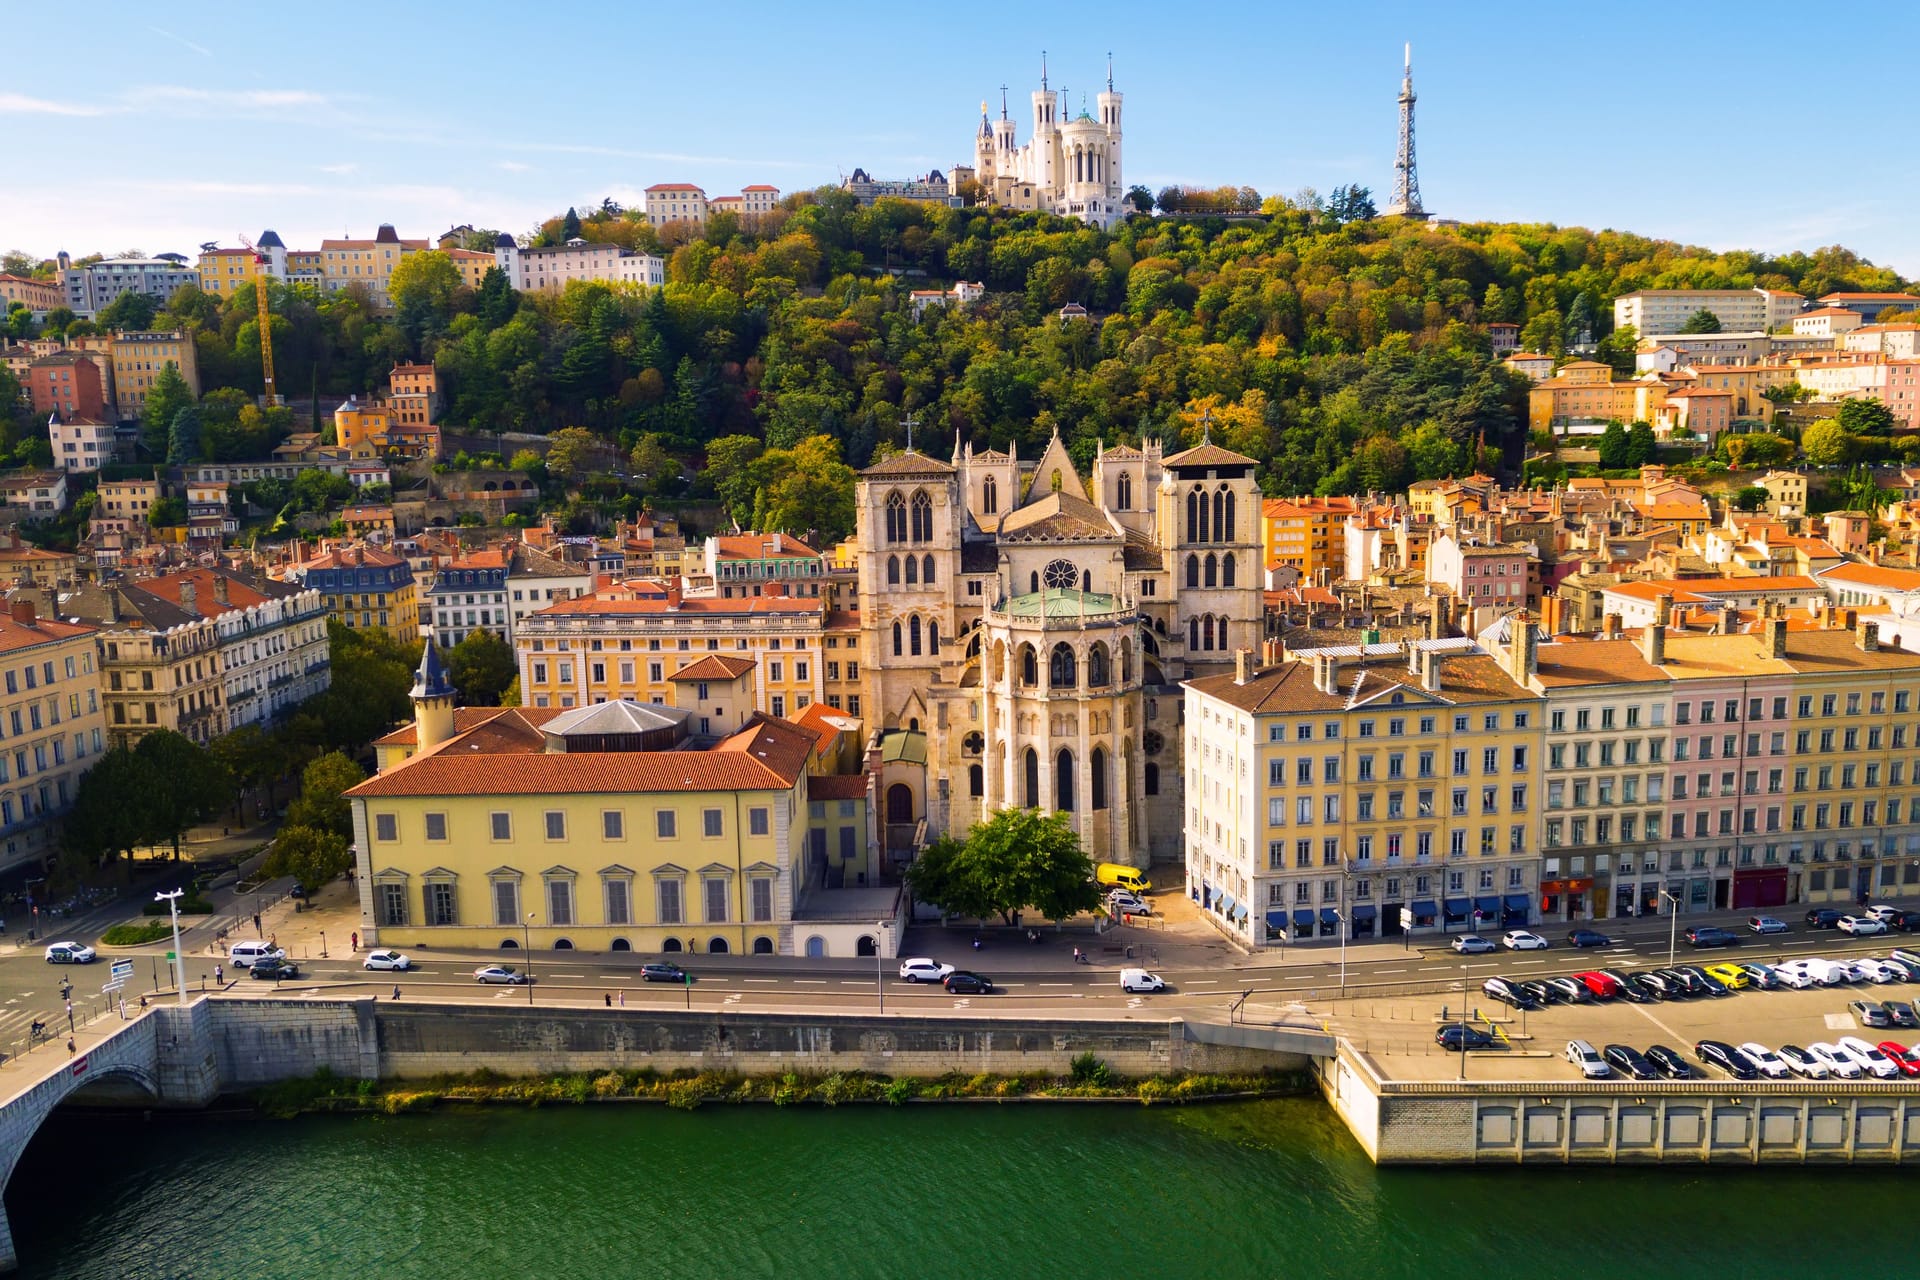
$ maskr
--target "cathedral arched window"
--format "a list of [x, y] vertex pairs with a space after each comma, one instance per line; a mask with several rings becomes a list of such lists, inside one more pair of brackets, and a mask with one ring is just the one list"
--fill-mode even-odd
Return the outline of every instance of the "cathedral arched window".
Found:
[[1024, 752], [1024, 778], [1025, 806], [1029, 808], [1038, 808], [1040, 804], [1039, 763], [1036, 751], [1030, 747]]
[[1109, 656], [1105, 645], [1097, 643], [1089, 651], [1087, 658], [1087, 685], [1091, 688], [1104, 687], [1110, 683], [1111, 673]]
[[1037, 664], [1037, 655], [1032, 645], [1024, 645], [1021, 649], [1021, 683], [1029, 688], [1038, 685]]
[[1119, 476], [1117, 487], [1117, 506], [1119, 510], [1127, 511], [1132, 509], [1132, 480], [1129, 474], [1124, 473]]
[[1187, 543], [1197, 543], [1203, 541], [1203, 524], [1200, 514], [1201, 496], [1197, 487], [1187, 495], [1186, 511], [1187, 517]]
[[1236, 585], [1235, 556], [1229, 553], [1222, 557], [1222, 586], [1227, 587], [1232, 587]]
[[1090, 570], [1082, 571], [1082, 576], [1081, 587], [1084, 593], [1091, 593], [1091, 575]]
[[1217, 586], [1218, 570], [1218, 563], [1215, 554], [1209, 553], [1204, 562], [1204, 580], [1206, 588], [1213, 588]]
[[1231, 542], [1237, 539], [1236, 504], [1236, 498], [1232, 492], [1228, 491], [1225, 496], [1225, 524], [1223, 541]]
[[984, 772], [981, 764], [975, 763], [968, 766], [968, 774], [969, 796], [976, 798], [982, 797], [984, 793]]
[[908, 555], [905, 559], [905, 581], [907, 585], [916, 585], [918, 578], [918, 559], [912, 555]]
[[1200, 584], [1200, 564], [1199, 557], [1195, 554], [1190, 554], [1187, 559], [1186, 566], [1186, 587], [1198, 589]]
[[1224, 533], [1225, 495], [1223, 491], [1214, 493], [1212, 501], [1212, 541], [1217, 543], [1225, 540]]
[[998, 488], [996, 478], [989, 476], [984, 479], [982, 490], [982, 509], [985, 514], [993, 514], [997, 512], [998, 502]]
[[1056, 559], [1045, 565], [1043, 584], [1049, 589], [1070, 590], [1076, 586], [1080, 576], [1077, 567], [1070, 560]]
[[1062, 490], [1063, 486], [1062, 474], [1058, 468], [1051, 470], [1050, 479], [1050, 492], [1058, 493]]
[[1075, 806], [1074, 785], [1074, 757], [1070, 751], [1063, 749], [1057, 753], [1055, 782], [1056, 796], [1055, 809], [1064, 812], [1072, 812]]
[[1143, 793], [1148, 796], [1158, 795], [1160, 790], [1160, 780], [1159, 765], [1149, 762], [1144, 765], [1143, 776]]
[[1055, 646], [1050, 655], [1049, 670], [1049, 683], [1051, 689], [1073, 688], [1077, 682], [1077, 663], [1073, 650], [1064, 642]]
[[938, 656], [940, 643], [938, 623], [934, 620], [929, 620], [928, 627], [928, 635], [929, 655]]
[[1095, 747], [1090, 756], [1090, 776], [1089, 783], [1090, 808], [1095, 811], [1108, 809], [1108, 755], [1103, 747]]
[[[1212, 615], [1205, 615], [1202, 620], [1202, 650], [1210, 651], [1215, 648], [1214, 635], [1214, 619]], [[914, 652], [918, 653], [917, 621], [915, 622], [916, 630], [914, 637]]]
[[[1188, 648], [1190, 652], [1197, 652], [1200, 647], [1200, 623], [1198, 617], [1190, 617], [1188, 623]], [[898, 635], [898, 624], [895, 623], [895, 648], [896, 656], [899, 652]]]
[[962, 737], [962, 747], [963, 755], [977, 757], [983, 754], [984, 748], [984, 735], [978, 731], [972, 731]]
[[920, 656], [922, 652], [922, 628], [920, 618], [916, 615], [909, 619], [908, 634], [910, 652], [912, 656]]
[[886, 538], [889, 543], [902, 543], [907, 540], [908, 528], [906, 503], [902, 495], [896, 491], [887, 498], [885, 509], [885, 518]]
[[928, 553], [922, 557], [922, 567], [921, 578], [923, 584], [932, 585], [935, 581], [935, 562], [932, 554]]
[[900, 584], [901, 578], [899, 556], [889, 556], [887, 563], [886, 577], [888, 585], [896, 586]]
[[1039, 572], [1035, 571], [1030, 574], [1030, 591], [1037, 594], [1040, 590], [1040, 577]]
[[932, 536], [931, 497], [924, 491], [919, 491], [913, 496], [911, 510], [911, 541], [918, 543], [930, 541]]
[[895, 656], [903, 656], [903, 635], [901, 623], [896, 620], [892, 625], [892, 651]]

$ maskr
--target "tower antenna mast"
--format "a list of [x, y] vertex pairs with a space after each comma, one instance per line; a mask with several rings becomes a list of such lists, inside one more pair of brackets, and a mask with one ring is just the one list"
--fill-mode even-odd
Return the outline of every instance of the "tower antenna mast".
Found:
[[1401, 216], [1423, 221], [1429, 216], [1422, 203], [1417, 172], [1415, 146], [1415, 111], [1416, 95], [1412, 85], [1410, 43], [1406, 45], [1402, 88], [1398, 97], [1399, 115], [1399, 137], [1395, 168], [1395, 185], [1393, 195], [1384, 212], [1387, 216]]

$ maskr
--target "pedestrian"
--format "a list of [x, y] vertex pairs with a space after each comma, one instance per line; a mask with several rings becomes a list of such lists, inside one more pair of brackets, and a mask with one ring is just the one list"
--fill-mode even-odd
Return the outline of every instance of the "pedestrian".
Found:
[[252, 918], [254, 929], [257, 936], [261, 929], [261, 918], [260, 914], [256, 912]]
[[70, 1057], [74, 1055], [76, 1048], [75, 1040], [71, 1034], [66, 1043], [66, 1048]]
[[351, 944], [352, 950], [357, 952], [358, 946], [358, 936], [357, 931], [351, 934]]
[[142, 993], [139, 998], [139, 1006], [143, 1011], [148, 1007], [146, 994]]
[[215, 977], [217, 985], [222, 984], [224, 980], [224, 970], [222, 965], [217, 963], [215, 969]]
[[401, 996], [401, 990], [400, 986], [396, 984], [393, 989], [392, 995], [392, 999], [396, 1001], [400, 1000]]
[[603, 994], [606, 1007], [612, 1007], [613, 1003], [612, 994], [609, 992]]
[[624, 1008], [625, 1004], [625, 992], [623, 988], [619, 993], [618, 998], [618, 1003], [620, 1007]]

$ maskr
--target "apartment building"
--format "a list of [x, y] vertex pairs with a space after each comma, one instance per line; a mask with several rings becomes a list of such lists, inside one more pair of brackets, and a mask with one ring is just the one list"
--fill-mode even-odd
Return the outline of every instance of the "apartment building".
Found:
[[324, 239], [320, 249], [324, 287], [327, 292], [337, 292], [355, 284], [366, 287], [377, 310], [391, 310], [388, 283], [393, 270], [406, 255], [430, 249], [430, 242], [423, 239], [401, 239], [391, 224], [380, 224], [373, 239]]
[[83, 267], [69, 267], [62, 272], [66, 294], [65, 305], [81, 318], [92, 319], [125, 292], [139, 292], [152, 299], [157, 306], [164, 306], [181, 287], [199, 280], [199, 273], [181, 254], [164, 254], [151, 258], [110, 258]]
[[127, 331], [114, 335], [111, 352], [113, 396], [119, 421], [131, 421], [142, 417], [146, 401], [162, 370], [171, 367], [179, 373], [191, 394], [197, 397], [201, 390], [195, 341], [191, 332], [175, 331]]
[[1805, 297], [1788, 291], [1753, 289], [1695, 289], [1639, 290], [1617, 296], [1614, 302], [1614, 328], [1633, 327], [1640, 336], [1680, 333], [1688, 320], [1699, 311], [1709, 311], [1719, 320], [1722, 331], [1767, 331], [1790, 324], [1806, 305]]
[[1541, 696], [1513, 680], [1498, 660], [1467, 641], [1443, 640], [1328, 650], [1303, 650], [1262, 669], [1243, 650], [1233, 673], [1185, 682], [1187, 886], [1210, 923], [1244, 947], [1261, 948], [1286, 942], [1518, 926], [1533, 920], [1538, 871]]
[[0, 742], [0, 870], [51, 857], [59, 851], [62, 819], [71, 806], [81, 778], [107, 747], [95, 628], [40, 616], [31, 600], [14, 598], [0, 617]]
[[45, 313], [65, 304], [66, 293], [61, 283], [55, 280], [24, 277], [8, 273], [0, 273], [0, 314], [4, 314], [16, 300], [33, 312], [35, 320], [44, 318]]
[[660, 257], [606, 243], [593, 243], [577, 236], [561, 245], [522, 249], [511, 235], [503, 233], [498, 237], [493, 260], [516, 290], [560, 293], [572, 281], [595, 282], [655, 287], [665, 284], [665, 261]]
[[34, 359], [27, 369], [26, 387], [35, 414], [42, 417], [55, 414], [78, 419], [105, 420], [109, 412], [101, 367], [92, 355], [68, 351], [61, 351]]
[[56, 416], [49, 419], [49, 436], [56, 466], [69, 474], [93, 473], [114, 459], [115, 427], [111, 423], [82, 417], [68, 418]]

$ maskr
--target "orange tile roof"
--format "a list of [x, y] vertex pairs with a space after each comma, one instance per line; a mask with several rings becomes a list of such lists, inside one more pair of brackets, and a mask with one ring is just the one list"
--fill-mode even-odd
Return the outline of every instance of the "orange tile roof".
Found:
[[1823, 580], [1830, 579], [1901, 591], [1920, 590], [1920, 571], [1906, 570], [1862, 563], [1846, 563], [1824, 571], [1819, 577]]
[[[818, 556], [818, 552], [799, 538], [788, 534], [769, 534], [751, 533], [738, 535], [722, 535], [716, 538], [717, 553], [722, 558], [745, 558], [758, 559], [773, 555], [785, 555], [790, 554]], [[773, 545], [776, 537], [781, 541], [778, 549]]]
[[865, 800], [868, 796], [869, 778], [864, 774], [847, 775], [821, 775], [810, 777], [807, 785], [809, 800]]
[[38, 618], [30, 624], [17, 621], [5, 612], [0, 612], [0, 653], [10, 653], [44, 644], [96, 634], [97, 628], [85, 625], [60, 621], [52, 618]]
[[611, 598], [595, 595], [558, 601], [531, 616], [580, 615], [650, 615], [674, 612], [680, 615], [699, 614], [717, 615], [754, 614], [825, 614], [825, 605], [822, 599], [760, 595], [731, 599], [707, 597], [683, 597], [675, 610], [664, 596], [640, 599], [621, 597]]
[[699, 659], [668, 677], [674, 681], [732, 681], [754, 669], [757, 663], [752, 659], [709, 654]]

